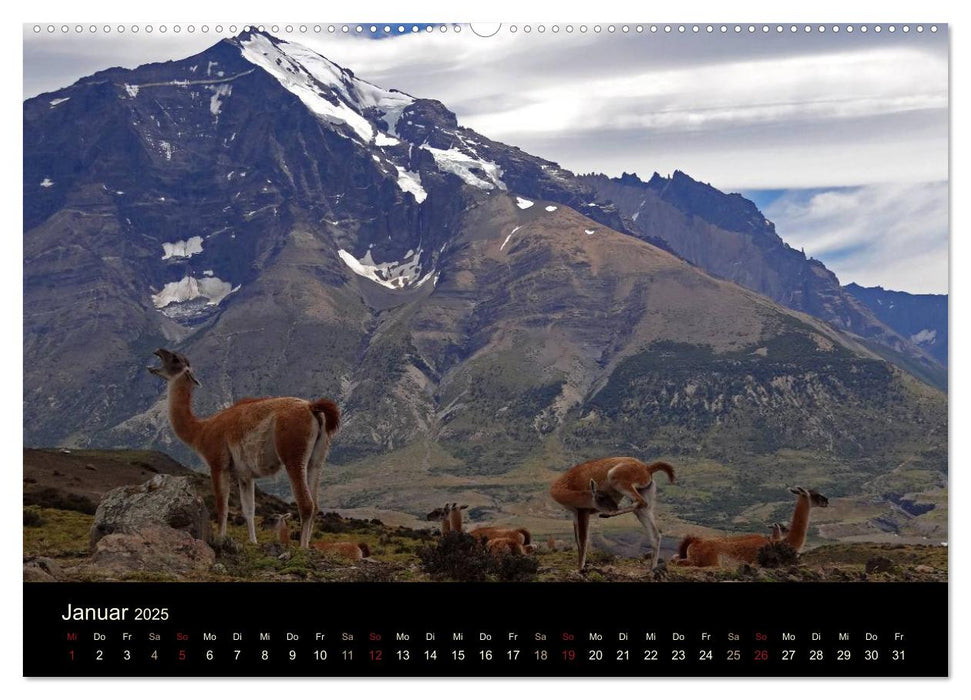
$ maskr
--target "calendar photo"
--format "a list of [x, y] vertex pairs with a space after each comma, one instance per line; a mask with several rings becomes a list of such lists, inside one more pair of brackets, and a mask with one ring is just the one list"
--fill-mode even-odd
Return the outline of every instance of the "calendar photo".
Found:
[[[948, 29], [946, 24], [292, 24], [25, 24], [23, 26], [23, 578], [26, 592], [50, 603], [58, 638], [109, 625], [121, 660], [128, 631], [214, 620], [260, 585], [286, 595], [323, 597], [328, 587], [406, 608], [433, 605], [438, 590], [475, 590], [497, 599], [523, 592], [524, 617], [543, 614], [537, 601], [592, 585], [609, 599], [635, 587], [645, 599], [763, 600], [802, 585], [851, 607], [931, 589], [944, 610], [919, 624], [946, 624], [948, 565]], [[913, 673], [892, 649], [844, 673]], [[294, 645], [292, 662], [332, 675], [344, 646], [316, 656]], [[389, 646], [375, 663], [389, 675], [413, 673]], [[596, 667], [579, 646], [572, 659], [550, 646], [559, 669]], [[63, 673], [96, 673], [79, 642]], [[182, 652], [201, 674], [211, 648]], [[622, 672], [645, 676], [649, 648]], [[365, 626], [353, 640], [393, 637]], [[889, 645], [903, 629], [872, 631]], [[528, 662], [541, 667], [539, 632]], [[197, 612], [173, 619], [180, 600]], [[263, 673], [255, 659], [237, 673]]]

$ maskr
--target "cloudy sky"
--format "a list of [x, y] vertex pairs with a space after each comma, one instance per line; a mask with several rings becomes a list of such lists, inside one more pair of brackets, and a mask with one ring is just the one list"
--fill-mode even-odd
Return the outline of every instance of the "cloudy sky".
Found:
[[[371, 82], [443, 101], [464, 125], [580, 172], [667, 174], [676, 169], [724, 190], [741, 192], [757, 202], [785, 240], [826, 263], [843, 281], [925, 293], [943, 293], [948, 289], [948, 48], [947, 29], [923, 32], [819, 31], [747, 32], [687, 32], [614, 31], [539, 32], [535, 24], [532, 32], [502, 30], [486, 39], [468, 30], [422, 33], [377, 41], [351, 36], [278, 31], [278, 35], [310, 46]], [[218, 35], [130, 32], [34, 33], [30, 24], [24, 28], [24, 97], [56, 89], [98, 69], [185, 57], [209, 47]]]

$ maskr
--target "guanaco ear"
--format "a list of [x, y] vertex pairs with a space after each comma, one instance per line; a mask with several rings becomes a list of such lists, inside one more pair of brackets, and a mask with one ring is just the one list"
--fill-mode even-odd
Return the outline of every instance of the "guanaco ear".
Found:
[[597, 491], [597, 485], [595, 480], [591, 479], [590, 482], [590, 488], [591, 492], [595, 494]]
[[788, 490], [792, 493], [796, 495], [801, 495], [801, 492], [800, 487], [789, 487], [790, 488]]
[[190, 380], [197, 386], [201, 386], [201, 384], [194, 375], [190, 368], [186, 368], [185, 371]]
[[465, 504], [461, 506], [460, 505], [459, 510], [466, 509], [469, 507], [468, 504]]

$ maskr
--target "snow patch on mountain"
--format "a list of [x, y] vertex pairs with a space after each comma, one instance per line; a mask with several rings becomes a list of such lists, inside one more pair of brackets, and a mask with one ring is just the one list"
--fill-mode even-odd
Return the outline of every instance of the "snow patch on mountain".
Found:
[[54, 185], [54, 182], [47, 177], [45, 177], [40, 183], [40, 187], [48, 188]]
[[936, 330], [928, 329], [923, 329], [910, 337], [911, 341], [920, 345], [933, 343], [936, 338]]
[[516, 226], [510, 233], [506, 238], [500, 247], [500, 251], [502, 251], [507, 243], [508, 243], [513, 234], [515, 234], [523, 226]]
[[[327, 122], [346, 125], [356, 133], [360, 139], [368, 143], [374, 138], [374, 130], [370, 123], [345, 102], [327, 94], [321, 87], [337, 88], [341, 83], [341, 69], [326, 59], [302, 47], [281, 41], [279, 46], [268, 38], [260, 34], [251, 34], [249, 40], [240, 41], [242, 57], [263, 69], [279, 81], [282, 86], [297, 97], [315, 114]], [[312, 64], [309, 68], [302, 64], [300, 58]], [[285, 46], [287, 51], [282, 50], [280, 46]]]
[[396, 146], [401, 142], [397, 139], [380, 132], [379, 132], [375, 137], [375, 145], [380, 147], [391, 146]]
[[167, 315], [181, 315], [173, 309], [171, 314], [167, 313], [167, 307], [173, 304], [180, 304], [198, 299], [205, 300], [206, 306], [214, 306], [219, 304], [230, 294], [240, 289], [239, 284], [235, 287], [217, 277], [196, 278], [189, 276], [185, 276], [179, 281], [166, 284], [160, 292], [152, 295], [153, 305]]
[[186, 240], [182, 240], [171, 242], [163, 242], [163, 255], [162, 260], [172, 259], [189, 258], [196, 254], [203, 253], [202, 243], [203, 239], [199, 236], [194, 236]]
[[232, 86], [227, 83], [212, 87], [214, 93], [210, 99], [210, 111], [213, 116], [218, 116], [222, 107], [222, 102], [221, 98], [230, 96], [232, 91]]
[[494, 163], [476, 158], [456, 149], [443, 150], [424, 145], [421, 147], [431, 153], [439, 169], [456, 175], [467, 184], [485, 190], [491, 190], [497, 187], [501, 190], [507, 190], [506, 184], [501, 180], [502, 170]]
[[419, 279], [419, 285], [423, 283], [428, 277], [421, 278], [421, 271], [420, 258], [422, 250], [419, 246], [418, 251], [410, 250], [402, 261], [394, 261], [383, 263], [375, 263], [372, 257], [370, 248], [366, 253], [364, 257], [359, 260], [347, 251], [340, 249], [337, 256], [355, 273], [390, 289], [403, 289]]
[[422, 186], [421, 180], [419, 174], [400, 167], [398, 169], [397, 185], [405, 192], [410, 192], [414, 197], [418, 204], [422, 203], [427, 197], [427, 193]]
[[281, 41], [275, 41], [260, 33], [252, 33], [238, 43], [245, 59], [262, 68], [279, 81], [282, 86], [297, 97], [312, 111], [325, 121], [347, 125], [364, 143], [371, 143], [380, 133], [361, 113], [371, 108], [387, 119], [388, 115], [395, 115], [389, 126], [393, 133], [394, 124], [404, 108], [414, 102], [413, 98], [401, 92], [384, 89], [357, 78], [351, 73], [311, 50], [297, 44]]
[[548, 205], [550, 206], [545, 207], [545, 211], [549, 212], [553, 212], [557, 210], [557, 207], [552, 205]]
[[67, 97], [63, 98], [56, 98], [49, 101], [50, 107], [52, 108], [64, 102], [68, 101], [71, 97]]
[[528, 200], [517, 196], [516, 198], [517, 202], [517, 206], [521, 209], [525, 210], [533, 206], [534, 202]]
[[593, 235], [595, 232], [595, 230], [585, 229], [585, 231], [584, 231], [586, 235]]

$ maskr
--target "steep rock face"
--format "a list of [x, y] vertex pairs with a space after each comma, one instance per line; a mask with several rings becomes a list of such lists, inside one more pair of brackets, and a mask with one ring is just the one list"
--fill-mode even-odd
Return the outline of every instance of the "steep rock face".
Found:
[[841, 287], [838, 278], [821, 263], [790, 247], [776, 233], [774, 224], [766, 219], [752, 202], [737, 194], [725, 194], [676, 170], [669, 179], [655, 173], [646, 183], [630, 173], [614, 180], [598, 174], [580, 178], [596, 189], [600, 199], [615, 204], [629, 227], [650, 238], [662, 238], [674, 252], [707, 271], [765, 295], [787, 307], [811, 314], [842, 330], [868, 340], [875, 351], [938, 387], [946, 387], [946, 368], [922, 347], [886, 323], [861, 301]]
[[948, 359], [948, 296], [935, 294], [915, 294], [886, 290], [881, 287], [872, 287], [868, 288], [852, 283], [844, 287], [845, 291], [866, 305], [875, 316], [898, 333], [906, 337], [936, 358], [946, 366]]
[[[733, 498], [726, 513], [764, 487], [761, 470], [799, 474], [822, 458], [840, 489], [859, 487], [903, 464], [926, 476], [909, 491], [937, 487], [946, 469], [946, 398], [880, 359], [860, 338], [775, 303], [768, 289], [793, 290], [785, 273], [767, 264], [757, 293], [711, 275], [652, 242], [678, 228], [693, 246], [722, 245], [725, 256], [778, 247], [769, 226], [750, 236], [761, 215], [744, 204], [706, 192], [703, 209], [718, 225], [687, 214], [650, 188], [637, 186], [655, 203], [636, 218], [561, 167], [463, 128], [443, 104], [370, 85], [319, 55], [262, 34], [245, 34], [180, 62], [105, 71], [24, 103], [25, 271], [25, 443], [157, 447], [199, 465], [168, 425], [163, 386], [143, 369], [156, 346], [174, 347], [188, 356], [201, 382], [195, 409], [204, 416], [246, 396], [287, 395], [337, 398], [346, 417], [328, 462], [325, 503], [346, 508], [385, 508], [417, 513], [446, 489], [465, 489], [486, 515], [507, 502], [542, 509], [549, 472], [593, 453], [625, 452], [717, 457]], [[828, 273], [803, 260], [803, 289], [813, 295]], [[267, 487], [289, 494], [285, 479]], [[659, 223], [639, 231], [641, 216]]]

